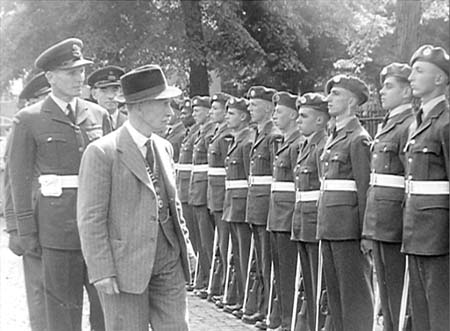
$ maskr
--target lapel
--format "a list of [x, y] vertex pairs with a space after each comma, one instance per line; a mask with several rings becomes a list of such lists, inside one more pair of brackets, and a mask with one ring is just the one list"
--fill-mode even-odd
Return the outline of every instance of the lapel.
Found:
[[257, 136], [252, 148], [255, 149], [265, 138], [271, 132], [273, 127], [273, 123], [272, 121], [268, 121], [263, 128], [263, 129]]
[[388, 132], [395, 128], [396, 126], [402, 123], [411, 116], [412, 116], [412, 109], [410, 108], [397, 115], [390, 120], [388, 120], [388, 122], [386, 126], [382, 129], [375, 135], [375, 139], [382, 135], [383, 135]]
[[87, 103], [82, 100], [83, 99], [77, 98], [76, 107], [76, 125], [79, 125], [85, 121], [88, 117], [88, 110]]
[[300, 137], [300, 133], [298, 130], [294, 130], [290, 135], [284, 142], [277, 151], [276, 154], [278, 155], [283, 151], [289, 147], [292, 143], [294, 141]]
[[320, 131], [322, 132], [317, 132], [311, 137], [309, 142], [304, 151], [300, 153], [297, 163], [299, 163], [306, 159], [316, 147], [321, 140], [326, 135], [325, 131]]
[[248, 134], [249, 128], [247, 127], [243, 129], [235, 135], [233, 141], [228, 150], [227, 154], [228, 156], [235, 150], [238, 145], [239, 142], [242, 141], [243, 137], [244, 137]]
[[154, 144], [153, 144], [156, 160], [158, 162], [159, 162], [161, 174], [162, 174], [165, 185], [166, 191], [169, 199], [175, 196], [175, 177], [173, 172], [169, 172], [172, 168], [172, 161], [170, 156], [168, 152], [164, 147], [164, 141], [159, 137], [153, 134]]
[[218, 126], [217, 130], [211, 139], [210, 143], [211, 143], [220, 137], [224, 131], [225, 132], [227, 129], [227, 125], [226, 123], [222, 123]]
[[446, 101], [441, 101], [433, 108], [419, 127], [415, 125], [414, 125], [412, 134], [410, 138], [411, 139], [415, 137], [425, 130], [430, 126], [431, 126], [433, 120], [441, 115], [441, 113], [448, 109], [448, 105]]
[[118, 129], [117, 140], [117, 149], [119, 153], [119, 157], [121, 160], [140, 181], [144, 184], [151, 190], [155, 192], [153, 185], [151, 182], [145, 166], [144, 160], [142, 155], [132, 138], [125, 126], [123, 126]]
[[347, 137], [347, 135], [355, 130], [360, 127], [359, 120], [355, 118], [351, 120], [345, 125], [345, 127], [338, 131], [337, 136], [333, 139], [332, 139], [331, 135], [327, 141], [326, 148], [326, 150], [330, 148]]
[[42, 105], [41, 111], [42, 110], [43, 111], [50, 116], [52, 120], [63, 123], [73, 126], [73, 124], [60, 108], [54, 101], [50, 96], [47, 96]]

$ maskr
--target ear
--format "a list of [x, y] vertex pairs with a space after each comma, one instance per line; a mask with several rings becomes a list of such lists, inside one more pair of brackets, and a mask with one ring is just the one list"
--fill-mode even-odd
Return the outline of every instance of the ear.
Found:
[[349, 93], [350, 95], [348, 99], [348, 104], [350, 107], [351, 108], [357, 107], [359, 102], [359, 98], [353, 93], [351, 92]]
[[297, 119], [299, 115], [298, 111], [294, 110], [292, 110], [289, 115], [289, 118], [295, 120]]
[[411, 99], [413, 95], [412, 94], [412, 90], [410, 86], [409, 85], [405, 85], [402, 90], [402, 98], [406, 100], [410, 100]]
[[46, 77], [48, 82], [51, 84], [51, 82], [54, 76], [54, 73], [50, 71], [46, 71], [48, 72], [45, 72], [45, 77]]
[[97, 89], [95, 88], [93, 88], [89, 91], [91, 91], [91, 95], [96, 101], [98, 100], [97, 93]]
[[439, 86], [446, 86], [448, 82], [448, 77], [441, 69], [440, 71], [436, 73], [435, 80], [435, 84]]

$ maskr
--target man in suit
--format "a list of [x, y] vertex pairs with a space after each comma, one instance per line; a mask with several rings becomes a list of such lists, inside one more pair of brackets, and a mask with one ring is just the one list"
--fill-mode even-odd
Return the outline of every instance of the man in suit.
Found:
[[[86, 146], [92, 141], [111, 131], [107, 112], [101, 107], [79, 98], [84, 78], [84, 67], [92, 62], [83, 58], [81, 51], [83, 44], [78, 38], [70, 38], [50, 47], [36, 59], [35, 66], [44, 71], [51, 88], [51, 93], [47, 98], [18, 112], [14, 119], [9, 156], [10, 166], [10, 177], [13, 201], [17, 218], [18, 230], [25, 252], [42, 256], [48, 329], [57, 331], [64, 330], [80, 330], [83, 298], [83, 284], [90, 294], [91, 304], [91, 327], [95, 329], [103, 329], [103, 316], [95, 289], [88, 285], [85, 264], [81, 253], [78, 230], [76, 223], [76, 203], [79, 165]], [[35, 209], [32, 198], [33, 180], [37, 170], [39, 175], [40, 190], [37, 199]]]
[[406, 176], [402, 252], [407, 254], [410, 279], [410, 294], [412, 314], [412, 330], [449, 330], [449, 186], [450, 170], [449, 161], [450, 157], [449, 134], [449, 106], [444, 94], [449, 82], [450, 55], [442, 48], [424, 44], [413, 55], [410, 62], [412, 69], [409, 79], [414, 97], [421, 98], [421, 107], [410, 129], [409, 139], [406, 145]]
[[[8, 156], [11, 140], [8, 135], [5, 151], [5, 172], [3, 180], [4, 190], [3, 203], [4, 215], [6, 223], [6, 231], [9, 235], [9, 249], [15, 254], [22, 257], [25, 285], [29, 316], [30, 327], [32, 331], [43, 331], [47, 329], [45, 302], [44, 293], [44, 284], [42, 274], [42, 263], [40, 255], [25, 253], [20, 241], [17, 228], [17, 219], [14, 208], [9, 177], [9, 161]], [[44, 98], [51, 90], [43, 71], [29, 81], [19, 95], [19, 100], [29, 104], [33, 104]], [[35, 174], [32, 193], [33, 197], [33, 205], [35, 202], [38, 185], [37, 180], [38, 174]]]
[[373, 309], [371, 283], [371, 273], [368, 253], [370, 246], [361, 237], [366, 200], [366, 193], [369, 185], [370, 165], [370, 135], [361, 125], [355, 115], [358, 107], [367, 101], [369, 93], [366, 84], [355, 76], [337, 75], [328, 81], [325, 88], [330, 116], [335, 119], [332, 134], [328, 139], [321, 157], [322, 177], [321, 193], [318, 204], [317, 238], [322, 241], [323, 268], [327, 287], [328, 300], [335, 331], [371, 330], [373, 326]]
[[98, 69], [88, 76], [87, 81], [88, 84], [91, 88], [91, 94], [98, 104], [107, 110], [109, 114], [112, 127], [114, 131], [121, 126], [126, 121], [127, 117], [126, 113], [121, 109], [119, 108], [119, 104], [116, 98], [121, 94], [120, 87], [120, 78], [125, 72], [121, 67], [111, 65]]
[[[291, 239], [296, 242], [300, 261], [307, 307], [307, 320], [310, 331], [315, 329], [316, 297], [322, 293], [317, 293], [318, 265], [318, 242], [316, 238], [317, 218], [317, 202], [320, 192], [319, 159], [327, 139], [326, 129], [329, 117], [327, 104], [323, 95], [316, 93], [306, 93], [296, 100], [299, 111], [299, 116], [297, 120], [299, 128], [305, 139], [300, 146], [296, 165], [294, 169], [296, 194], [296, 200], [292, 223]], [[321, 316], [320, 330], [323, 325], [324, 318]]]
[[373, 240], [373, 255], [380, 297], [383, 319], [384, 331], [398, 330], [400, 307], [405, 267], [405, 256], [401, 253], [403, 201], [404, 197], [404, 149], [408, 136], [408, 129], [413, 119], [413, 114], [411, 102], [412, 92], [408, 79], [411, 69], [408, 64], [393, 63], [383, 68], [380, 74], [380, 80], [383, 87], [380, 91], [382, 105], [387, 113], [371, 147], [371, 176], [370, 187], [367, 193], [367, 200], [363, 230], [363, 236], [368, 239]]
[[166, 126], [171, 114], [170, 99], [181, 94], [179, 88], [168, 86], [160, 66], [146, 65], [133, 70], [121, 77], [123, 93], [129, 112], [129, 120], [120, 129], [89, 146], [83, 157], [80, 172], [80, 192], [78, 202], [78, 221], [83, 253], [86, 259], [90, 280], [98, 290], [104, 311], [106, 330], [147, 331], [149, 322], [153, 330], [188, 330], [185, 283], [190, 277], [188, 254], [189, 239], [175, 185], [175, 171], [172, 158], [173, 150], [169, 142], [155, 134]]

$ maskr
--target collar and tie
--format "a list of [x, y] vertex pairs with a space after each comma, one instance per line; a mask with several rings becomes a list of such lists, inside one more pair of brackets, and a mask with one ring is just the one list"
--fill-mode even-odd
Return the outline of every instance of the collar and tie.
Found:
[[418, 112], [416, 114], [416, 119], [417, 127], [418, 127], [422, 124], [423, 120], [423, 108], [420, 108]]
[[71, 122], [74, 124], [76, 124], [76, 118], [74, 110], [73, 110], [71, 105], [72, 104], [68, 103], [66, 108], [67, 112], [66, 114]]

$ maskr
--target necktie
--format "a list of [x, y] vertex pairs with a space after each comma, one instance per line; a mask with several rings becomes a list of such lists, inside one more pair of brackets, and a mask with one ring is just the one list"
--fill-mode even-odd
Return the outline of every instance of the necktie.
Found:
[[305, 139], [302, 145], [301, 149], [301, 153], [303, 153], [305, 150], [308, 143], [308, 141], [309, 140]]
[[335, 139], [337, 135], [337, 130], [335, 125], [332, 129], [331, 133], [332, 139]]
[[158, 181], [159, 175], [159, 167], [155, 164], [154, 153], [153, 141], [149, 138], [145, 145], [147, 149], [146, 155], [147, 171], [150, 178], [153, 184], [157, 196], [158, 206], [160, 208], [162, 208], [163, 204], [163, 202], [160, 195], [160, 186]]
[[384, 117], [382, 122], [382, 126], [380, 127], [384, 128], [386, 125], [389, 118], [389, 111]]
[[152, 172], [154, 171], [154, 157], [153, 144], [151, 139], [148, 139], [145, 145], [147, 149], [146, 156], [146, 160]]
[[67, 110], [67, 115], [71, 122], [75, 124], [76, 122], [76, 120], [75, 115], [70, 103], [69, 103], [66, 108]]
[[422, 122], [423, 110], [424, 109], [420, 108], [416, 115], [417, 128], [418, 127], [420, 126]]

